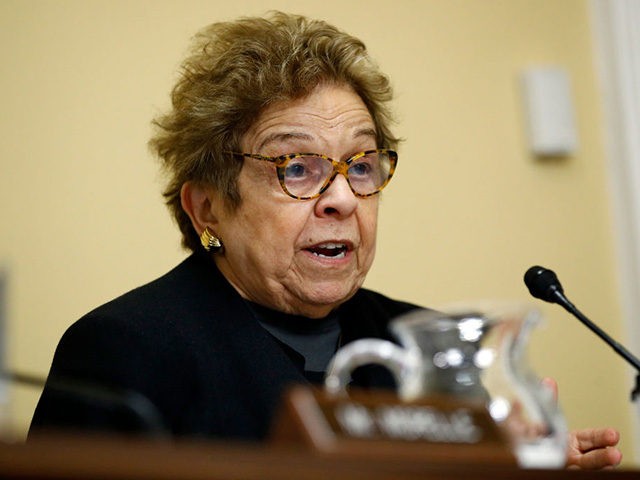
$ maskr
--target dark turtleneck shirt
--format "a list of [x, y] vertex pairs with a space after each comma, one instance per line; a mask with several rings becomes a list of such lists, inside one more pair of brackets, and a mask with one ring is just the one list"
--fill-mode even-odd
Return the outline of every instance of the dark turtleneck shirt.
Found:
[[338, 314], [334, 311], [322, 319], [313, 319], [301, 316], [288, 314], [272, 310], [257, 304], [249, 302], [251, 308], [261, 326], [271, 334], [279, 343], [308, 380], [312, 383], [322, 383], [328, 366], [340, 343], [341, 331]]

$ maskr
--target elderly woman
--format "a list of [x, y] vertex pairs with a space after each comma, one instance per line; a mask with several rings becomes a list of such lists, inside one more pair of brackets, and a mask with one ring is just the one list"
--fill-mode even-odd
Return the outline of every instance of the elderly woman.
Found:
[[[386, 338], [389, 319], [416, 307], [361, 288], [375, 255], [379, 194], [394, 176], [397, 139], [391, 134], [388, 104], [392, 96], [388, 80], [369, 58], [362, 42], [323, 22], [275, 12], [267, 18], [246, 18], [234, 22], [213, 24], [199, 34], [172, 95], [173, 110], [156, 121], [158, 131], [150, 143], [163, 161], [170, 180], [164, 195], [192, 255], [166, 275], [90, 312], [68, 329], [57, 347], [48, 381], [34, 415], [32, 431], [48, 427], [86, 428], [128, 431], [139, 429], [139, 418], [125, 415], [116, 405], [125, 402], [117, 392], [132, 392], [153, 405], [171, 435], [259, 439], [266, 437], [275, 410], [287, 385], [321, 381], [331, 357], [339, 346], [363, 337]], [[571, 464], [596, 467], [618, 463], [617, 432], [607, 429], [573, 434]], [[372, 367], [356, 371], [355, 383], [362, 386], [389, 386], [388, 373]], [[84, 387], [82, 395], [68, 393], [74, 388], [58, 388], [62, 379]]]

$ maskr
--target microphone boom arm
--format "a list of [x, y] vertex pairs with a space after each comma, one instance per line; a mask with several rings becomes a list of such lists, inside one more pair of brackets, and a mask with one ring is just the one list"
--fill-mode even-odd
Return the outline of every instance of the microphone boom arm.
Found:
[[558, 291], [553, 294], [562, 299], [556, 303], [558, 303], [570, 313], [577, 317], [583, 324], [603, 340], [615, 351], [631, 364], [640, 374], [640, 360], [636, 357], [623, 346], [612, 338], [604, 331], [589, 319], [567, 299], [565, 295]]
[[524, 280], [532, 296], [551, 303], [556, 303], [560, 305], [579, 320], [606, 343], [636, 369], [636, 376], [634, 388], [631, 393], [631, 400], [635, 401], [640, 394], [640, 360], [619, 343], [612, 338], [603, 330], [594, 323], [575, 307], [564, 294], [564, 291], [555, 273], [548, 269], [538, 266], [533, 266], [525, 272]]

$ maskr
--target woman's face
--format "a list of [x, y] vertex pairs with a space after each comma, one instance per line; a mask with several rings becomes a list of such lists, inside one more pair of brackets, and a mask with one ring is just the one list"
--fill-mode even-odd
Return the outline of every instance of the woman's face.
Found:
[[[352, 296], [362, 284], [374, 258], [376, 239], [378, 196], [359, 198], [352, 193], [345, 177], [339, 174], [330, 187], [319, 197], [309, 200], [297, 200], [286, 195], [279, 184], [274, 163], [246, 158], [238, 180], [238, 186], [242, 201], [238, 209], [232, 212], [219, 207], [220, 202], [212, 202], [212, 212], [217, 221], [212, 229], [224, 242], [224, 252], [214, 257], [220, 270], [244, 298], [276, 310], [313, 317], [321, 317]], [[322, 153], [336, 160], [344, 160], [360, 151], [377, 148], [374, 122], [359, 96], [346, 86], [320, 86], [307, 98], [272, 106], [263, 111], [241, 142], [242, 153], [256, 153], [268, 156], [277, 156], [290, 153]]]

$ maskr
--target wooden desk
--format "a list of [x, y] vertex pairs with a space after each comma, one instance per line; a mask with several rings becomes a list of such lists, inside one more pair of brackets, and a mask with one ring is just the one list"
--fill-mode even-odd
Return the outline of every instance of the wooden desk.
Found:
[[583, 480], [640, 480], [640, 471], [618, 470], [599, 472], [556, 470], [522, 470], [506, 466], [441, 461], [437, 462], [368, 457], [364, 455], [320, 454], [299, 448], [236, 443], [153, 441], [112, 437], [68, 436], [47, 436], [31, 440], [26, 444], [0, 444], [0, 479], [61, 479], [140, 480], [148, 479], [161, 480], [232, 480], [251, 479], [341, 480], [345, 479], [392, 480], [412, 479], [435, 480], [463, 479], [494, 480], [572, 479]]

